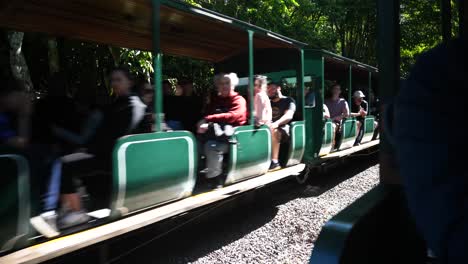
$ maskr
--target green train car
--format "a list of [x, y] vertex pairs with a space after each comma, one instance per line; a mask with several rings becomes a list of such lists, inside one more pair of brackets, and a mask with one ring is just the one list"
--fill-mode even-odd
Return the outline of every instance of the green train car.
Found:
[[[457, 222], [457, 227], [466, 228], [466, 221], [457, 215], [449, 222], [436, 216], [441, 213], [436, 207], [431, 211], [434, 202], [426, 201], [427, 194], [436, 197], [444, 197], [443, 193], [449, 193], [455, 197], [449, 189], [455, 183], [450, 180], [452, 167], [447, 161], [429, 160], [416, 155], [412, 160], [417, 165], [416, 158], [426, 162], [435, 162], [427, 168], [439, 167], [437, 180], [420, 171], [421, 177], [414, 172], [415, 179], [408, 179], [408, 168], [399, 167], [396, 148], [403, 143], [391, 139], [397, 129], [398, 115], [390, 111], [392, 102], [397, 100], [401, 84], [400, 63], [401, 22], [403, 1], [397, 0], [377, 0], [377, 11], [378, 33], [378, 58], [381, 71], [379, 79], [380, 96], [386, 100], [381, 104], [384, 128], [380, 151], [380, 183], [372, 189], [331, 218], [322, 228], [313, 249], [309, 263], [334, 264], [365, 263], [462, 263], [466, 256], [462, 253], [467, 246], [458, 246], [464, 242], [458, 228], [450, 228], [442, 234], [444, 238], [436, 242], [439, 253], [431, 246], [437, 236], [427, 230], [446, 230], [446, 226]], [[441, 39], [447, 47], [452, 47], [451, 39], [458, 35], [459, 39], [468, 36], [467, 25], [468, 19], [467, 1], [456, 1], [442, 0], [437, 1], [440, 7], [440, 24], [441, 32], [430, 32], [435, 36], [441, 33]], [[439, 141], [436, 137], [423, 139], [412, 139], [420, 144], [409, 144], [413, 147], [419, 147], [430, 153], [435, 152], [430, 143], [445, 144], [449, 147], [449, 141]], [[467, 54], [454, 49], [442, 57], [448, 61], [438, 68], [451, 67], [453, 61], [451, 56], [458, 57]], [[432, 62], [435, 53], [425, 56], [421, 55], [420, 66]], [[439, 198], [441, 207], [451, 206], [452, 199]], [[426, 207], [423, 214], [414, 208], [422, 205]], [[427, 88], [427, 98], [434, 96], [435, 92]], [[404, 113], [410, 116], [417, 115], [411, 110]], [[456, 205], [457, 210], [464, 211], [462, 205]], [[460, 176], [465, 172], [454, 169]], [[398, 106], [393, 106], [397, 112], [403, 113], [401, 109], [397, 110]], [[434, 78], [429, 77], [425, 82], [430, 82]], [[457, 25], [451, 21], [457, 17]], [[448, 86], [440, 89], [448, 91]], [[403, 89], [410, 89], [414, 87], [408, 86]], [[463, 69], [463, 64], [456, 66]], [[420, 131], [433, 129], [429, 127]], [[413, 200], [420, 200], [416, 204]], [[424, 187], [429, 184], [431, 188]], [[419, 190], [415, 191], [416, 185]]]
[[[333, 137], [331, 121], [323, 119], [323, 103], [328, 81], [338, 81], [344, 89], [347, 99], [351, 101], [351, 91], [358, 89], [363, 90], [369, 97], [373, 96], [378, 72], [376, 68], [321, 50], [308, 49], [305, 44], [230, 17], [177, 1], [117, 0], [77, 0], [73, 1], [47, 0], [41, 1], [26, 0], [22, 1], [0, 1], [0, 27], [10, 30], [42, 33], [85, 41], [143, 50], [152, 50], [154, 59], [156, 133], [125, 136], [116, 141], [112, 155], [113, 164], [111, 188], [108, 205], [89, 213], [93, 221], [82, 227], [66, 230], [56, 236], [45, 237], [35, 231], [30, 223], [38, 213], [38, 197], [34, 195], [29, 162], [24, 155], [12, 152], [0, 153], [0, 161], [2, 173], [0, 219], [0, 263], [38, 262], [51, 259], [104, 241], [194, 209], [199, 208], [288, 177], [304, 175], [305, 168], [319, 165], [331, 159], [337, 159], [379, 144], [379, 140], [372, 140], [375, 118], [370, 115], [366, 117], [363, 144], [352, 148], [356, 135], [356, 120], [350, 117], [345, 121], [343, 142], [339, 150], [331, 152]], [[281, 162], [284, 169], [268, 173], [271, 151], [271, 132], [267, 126], [255, 127], [251, 117], [249, 124], [234, 129], [235, 144], [231, 144], [225, 186], [220, 189], [194, 194], [199, 168], [197, 136], [187, 131], [162, 132], [161, 120], [163, 116], [162, 65], [163, 54], [182, 56], [213, 62], [216, 72], [236, 72], [242, 79], [238, 89], [247, 99], [253, 97], [253, 74], [264, 74], [281, 83], [285, 94], [295, 98], [298, 109], [291, 125], [290, 143], [281, 145]], [[253, 118], [253, 100], [250, 100], [249, 113]]]

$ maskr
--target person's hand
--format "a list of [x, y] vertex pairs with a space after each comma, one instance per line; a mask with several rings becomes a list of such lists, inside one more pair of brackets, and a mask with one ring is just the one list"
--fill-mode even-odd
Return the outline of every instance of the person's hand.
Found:
[[275, 129], [278, 128], [278, 124], [275, 122], [273, 122], [269, 125], [271, 129]]
[[203, 123], [199, 125], [197, 129], [197, 133], [199, 134], [203, 134], [206, 133], [209, 127], [208, 123]]
[[359, 114], [361, 115], [359, 116], [365, 117], [366, 113], [365, 113], [364, 109], [361, 108]]
[[340, 122], [341, 121], [341, 117], [339, 116], [335, 117], [333, 119], [334, 122]]

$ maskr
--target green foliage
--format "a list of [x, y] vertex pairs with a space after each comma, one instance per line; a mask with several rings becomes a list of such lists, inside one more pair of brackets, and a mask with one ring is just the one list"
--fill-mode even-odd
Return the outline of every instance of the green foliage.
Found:
[[[401, 11], [401, 66], [400, 64], [402, 77], [406, 77], [411, 67], [415, 62], [419, 55], [434, 47], [442, 41], [441, 15], [440, 12], [440, 1], [402, 0]], [[452, 35], [455, 36], [458, 25], [458, 15], [456, 5], [456, 0], [452, 0], [452, 21], [453, 31]]]
[[148, 80], [154, 71], [153, 66], [153, 57], [151, 52], [142, 51], [123, 48], [120, 54], [120, 64], [127, 66], [130, 70], [132, 72], [139, 75], [144, 75]]
[[[373, 65], [377, 65], [376, 52], [376, 0], [203, 0], [184, 0], [189, 4], [210, 9], [239, 19], [306, 43], [311, 47], [324, 49]], [[111, 68], [118, 65], [127, 65], [132, 72], [149, 78], [153, 77], [153, 58], [151, 52], [147, 52], [67, 40], [60, 38], [51, 43], [49, 38], [37, 34], [27, 33], [24, 40], [24, 51], [27, 63], [31, 65], [31, 77], [36, 91], [43, 91], [47, 86], [47, 78], [55, 71], [59, 70], [67, 77], [70, 93], [75, 94], [79, 92], [85, 96], [108, 95], [109, 91], [107, 76]], [[401, 0], [401, 75], [405, 77], [419, 55], [441, 42], [440, 11], [440, 1]], [[183, 78], [193, 79], [196, 91], [202, 93], [212, 86], [213, 67], [211, 63], [181, 57], [163, 56], [163, 78], [173, 80]], [[0, 39], [0, 57], [8, 60], [8, 42], [4, 39]], [[455, 11], [452, 16], [454, 28], [458, 25], [457, 15]], [[456, 0], [452, 0], [453, 10], [456, 10], [455, 6]], [[5, 70], [2, 75], [8, 74]]]
[[401, 17], [401, 70], [403, 77], [406, 76], [410, 68], [414, 63], [418, 55], [437, 45], [442, 39], [440, 23], [440, 7], [438, 1], [402, 0]]
[[358, 0], [354, 1], [342, 0], [252, 0], [191, 0], [185, 2], [196, 3], [201, 6], [231, 16], [281, 34], [307, 43], [312, 47], [326, 49], [371, 64], [376, 64], [375, 49], [376, 32], [375, 28], [376, 20], [376, 11], [375, 0]]

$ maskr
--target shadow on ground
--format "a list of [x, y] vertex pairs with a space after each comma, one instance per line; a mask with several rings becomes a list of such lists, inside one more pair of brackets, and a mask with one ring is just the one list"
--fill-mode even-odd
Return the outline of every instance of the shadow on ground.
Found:
[[356, 157], [351, 157], [334, 168], [330, 168], [327, 173], [320, 173], [313, 171], [309, 179], [308, 185], [299, 186], [294, 179], [289, 179], [243, 195], [234, 199], [227, 201], [166, 221], [119, 238], [107, 244], [106, 250], [98, 252], [99, 246], [53, 262], [58, 263], [96, 263], [101, 259], [106, 263], [185, 263], [192, 262], [241, 238], [271, 221], [276, 215], [278, 211], [277, 206], [301, 197], [314, 197], [319, 196], [344, 181], [377, 164], [379, 155], [373, 154], [368, 156]]

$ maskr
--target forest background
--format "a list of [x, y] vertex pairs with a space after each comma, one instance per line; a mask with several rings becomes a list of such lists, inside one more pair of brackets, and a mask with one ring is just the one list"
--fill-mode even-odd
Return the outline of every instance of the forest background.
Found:
[[[325, 49], [370, 65], [377, 66], [376, 0], [198, 0], [184, 0], [190, 4], [209, 9], [253, 24], [306, 43], [312, 47]], [[107, 77], [109, 70], [117, 65], [126, 65], [135, 73], [142, 76], [152, 76], [152, 52], [141, 51], [51, 37], [42, 34], [15, 32], [2, 30], [0, 40], [0, 75], [2, 79], [13, 77], [23, 83], [22, 87], [37, 98], [46, 95], [51, 77], [60, 73], [67, 82], [66, 88], [68, 93], [90, 97], [110, 95]], [[400, 21], [401, 27], [401, 77], [406, 77], [411, 67], [419, 55], [442, 41], [440, 14], [440, 1], [402, 0]], [[213, 67], [210, 63], [186, 58], [165, 56], [163, 64], [164, 77], [175, 83], [178, 79], [187, 78], [194, 80], [195, 88], [200, 91], [211, 86]], [[457, 9], [454, 0], [452, 4], [452, 27], [457, 29]]]

